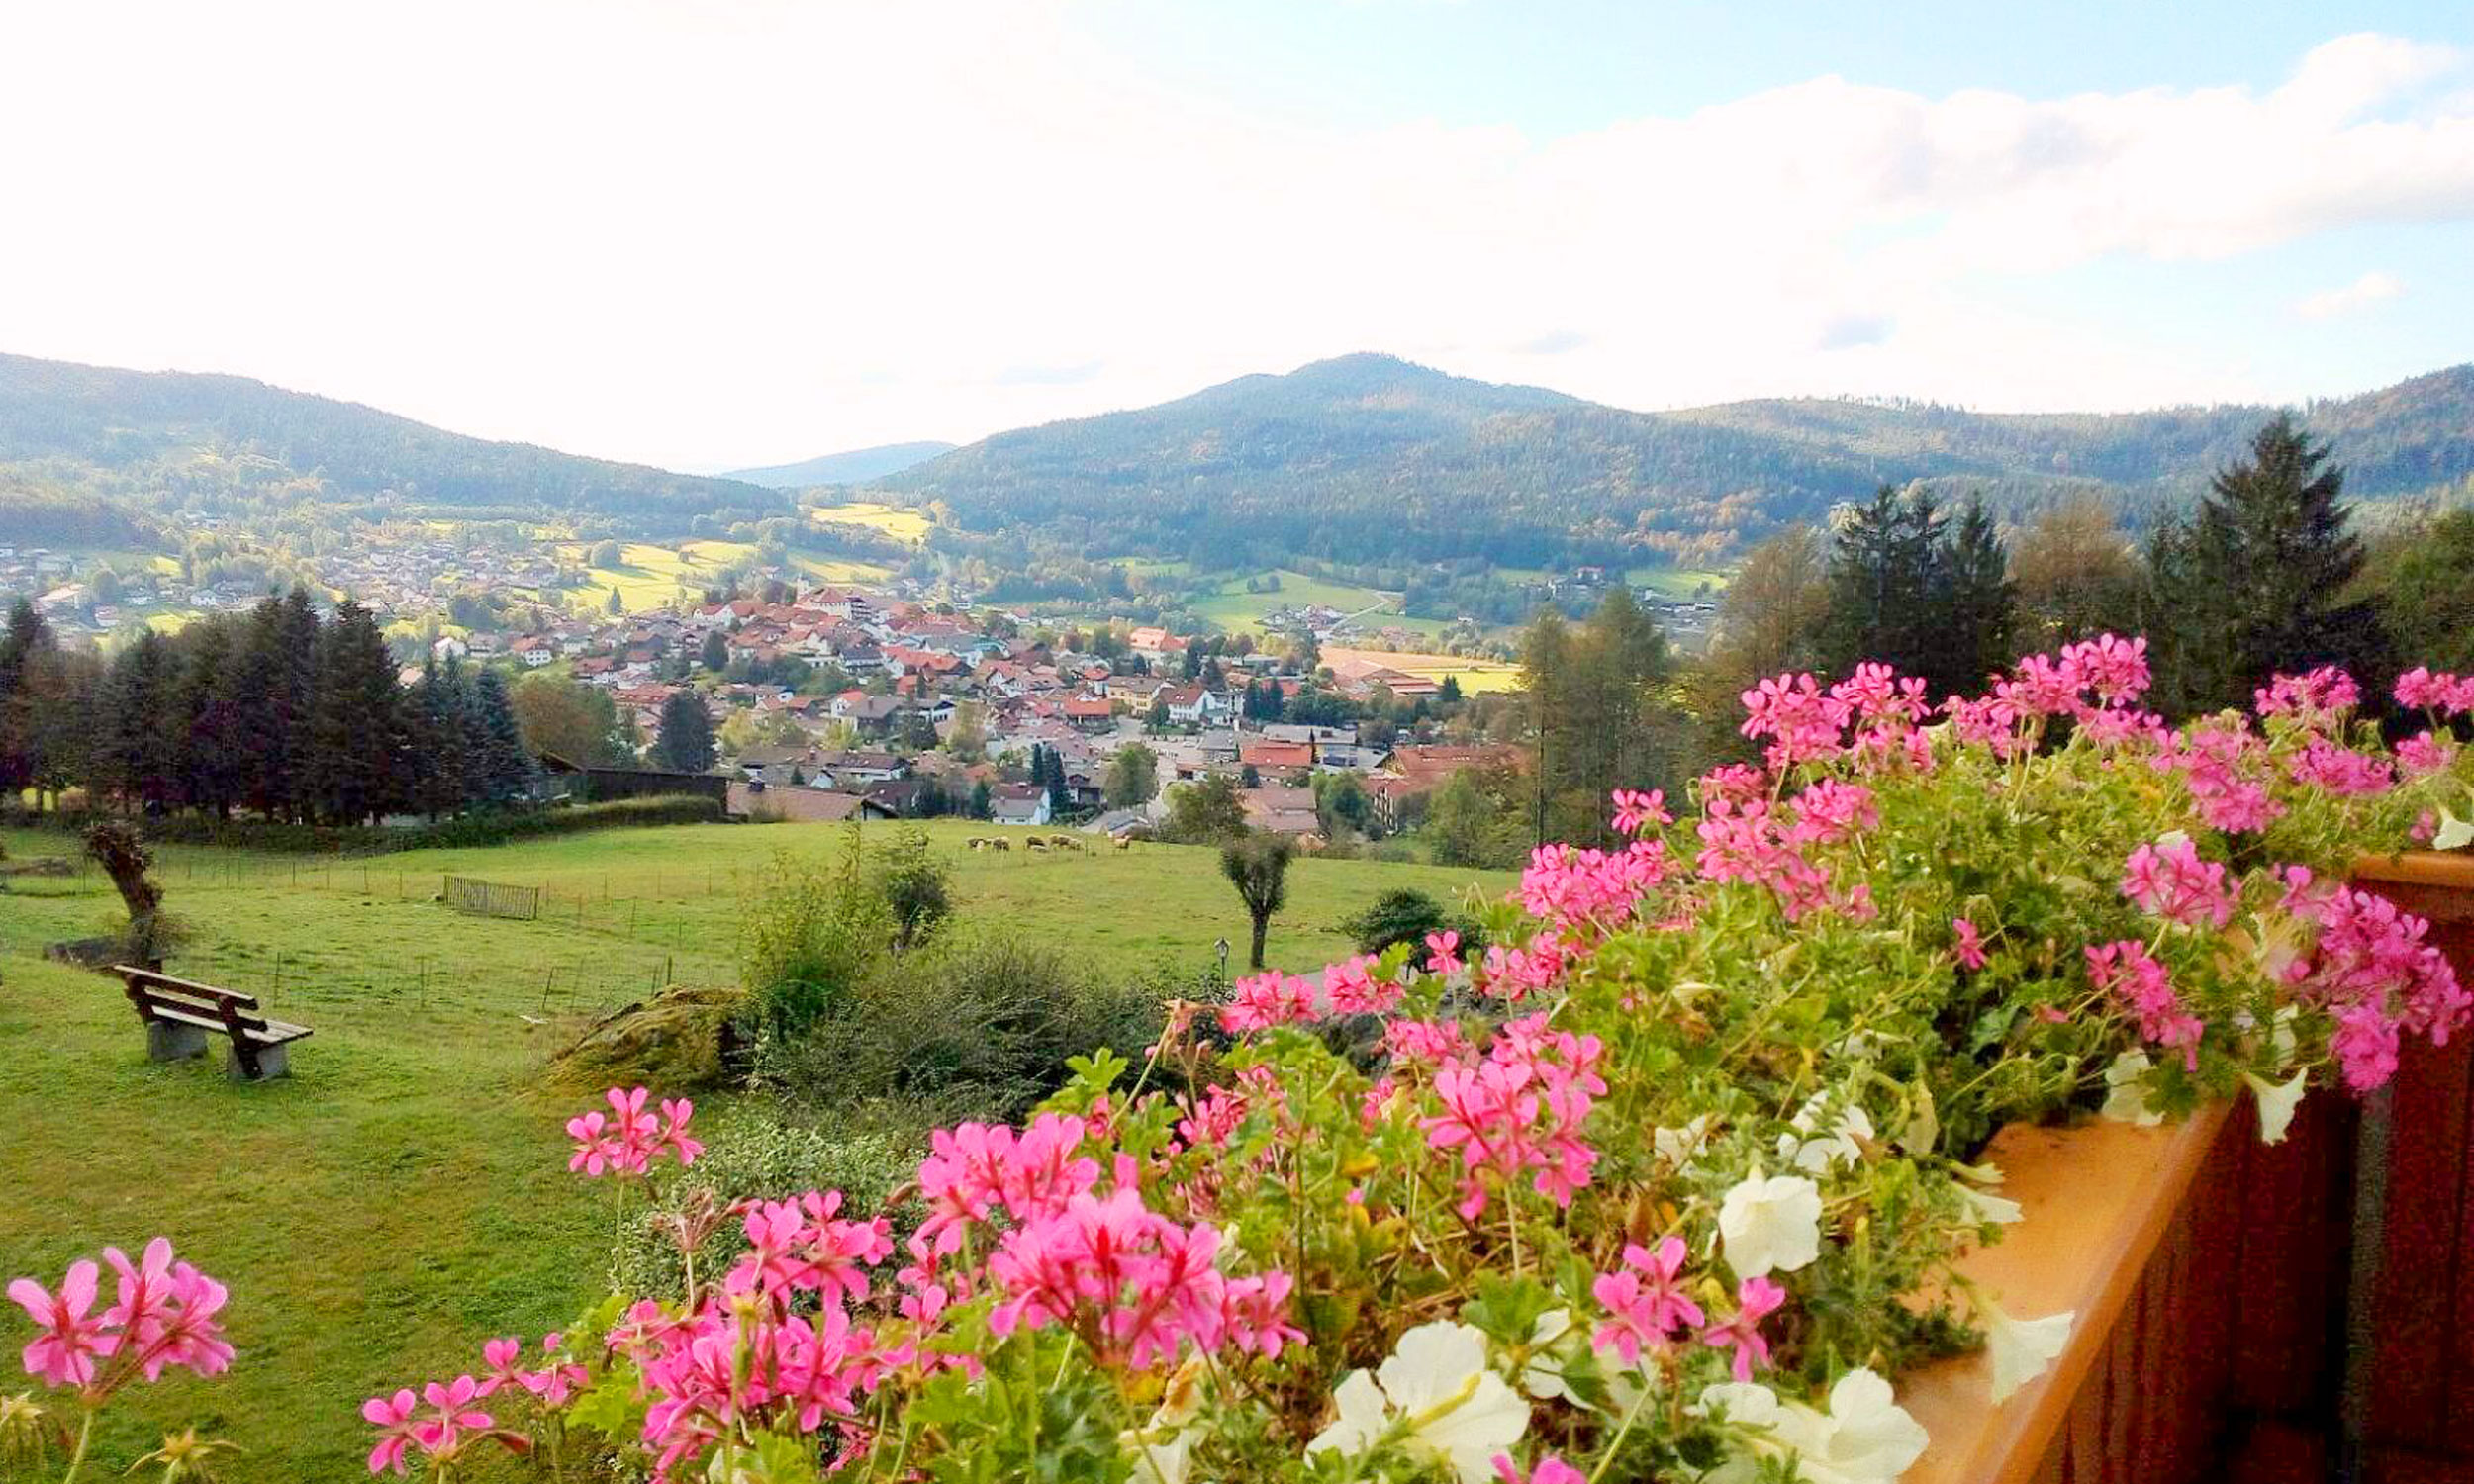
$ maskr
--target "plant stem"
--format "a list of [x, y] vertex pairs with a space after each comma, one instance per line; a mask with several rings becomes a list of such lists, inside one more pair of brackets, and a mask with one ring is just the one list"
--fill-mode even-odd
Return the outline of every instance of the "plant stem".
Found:
[[62, 1484], [73, 1484], [87, 1455], [95, 1414], [94, 1408], [88, 1407], [83, 1410], [81, 1423], [74, 1450], [62, 1479]]

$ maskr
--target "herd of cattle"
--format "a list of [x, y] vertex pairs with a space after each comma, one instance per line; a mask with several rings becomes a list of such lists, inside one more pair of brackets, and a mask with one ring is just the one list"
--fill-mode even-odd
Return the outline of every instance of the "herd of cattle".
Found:
[[[1025, 850], [1037, 852], [1059, 851], [1085, 852], [1092, 848], [1086, 842], [1073, 836], [1060, 834], [1047, 836], [1029, 835], [1020, 838]], [[969, 837], [964, 844], [972, 851], [1009, 852], [1013, 842], [1006, 837]], [[1109, 842], [1115, 850], [1130, 850], [1133, 842], [1130, 837], [1115, 837]]]

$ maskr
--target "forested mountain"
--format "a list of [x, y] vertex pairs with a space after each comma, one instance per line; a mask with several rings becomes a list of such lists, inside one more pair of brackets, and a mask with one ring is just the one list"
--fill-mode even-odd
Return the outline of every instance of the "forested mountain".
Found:
[[119, 496], [142, 508], [298, 500], [342, 504], [382, 501], [394, 514], [423, 509], [572, 511], [681, 524], [700, 515], [726, 522], [789, 512], [784, 497], [744, 482], [698, 477], [458, 435], [369, 408], [223, 375], [139, 372], [0, 355], [0, 471], [48, 487]]
[[931, 440], [884, 445], [830, 454], [789, 464], [732, 470], [721, 477], [775, 489], [798, 489], [820, 485], [856, 483], [879, 480], [958, 448], [951, 442]]
[[[2263, 407], [2227, 406], [2112, 416], [1977, 414], [1927, 405], [1816, 400], [1762, 401], [1661, 414], [1626, 412], [1539, 389], [1474, 382], [1380, 355], [1348, 355], [1281, 376], [1248, 376], [1157, 407], [1003, 433], [880, 481], [882, 488], [942, 503], [972, 528], [1034, 525], [1105, 542], [1204, 554], [1240, 543], [1352, 561], [1485, 555], [1504, 566], [1657, 553], [1704, 558], [1895, 481], [1930, 480], [1982, 491], [1996, 508], [2032, 505], [2064, 491], [2100, 486], [2139, 504], [2190, 498], [2274, 411]], [[2349, 490], [2370, 497], [2422, 492], [2474, 476], [2474, 366], [2460, 366], [2363, 396], [2314, 405], [2305, 418], [2349, 469]]]

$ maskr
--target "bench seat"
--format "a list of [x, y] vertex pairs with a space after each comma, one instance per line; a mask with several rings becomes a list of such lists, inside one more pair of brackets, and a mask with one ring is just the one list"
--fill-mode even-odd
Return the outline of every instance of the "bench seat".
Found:
[[254, 996], [171, 976], [153, 969], [119, 964], [114, 970], [123, 978], [128, 999], [147, 1030], [150, 1057], [155, 1060], [179, 1060], [203, 1054], [207, 1034], [221, 1034], [230, 1042], [229, 1067], [235, 1079], [251, 1081], [288, 1075], [287, 1044], [312, 1035], [310, 1028], [264, 1017]]

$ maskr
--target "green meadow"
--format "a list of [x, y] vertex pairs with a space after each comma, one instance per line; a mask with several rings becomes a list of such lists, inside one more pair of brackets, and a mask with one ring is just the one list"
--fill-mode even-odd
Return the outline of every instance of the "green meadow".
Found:
[[[248, 1087], [225, 1080], [220, 1042], [205, 1060], [155, 1066], [116, 980], [45, 961], [45, 943], [109, 930], [121, 911], [101, 876], [12, 879], [0, 900], [1, 1278], [31, 1274], [55, 1284], [67, 1262], [111, 1243], [133, 1251], [157, 1233], [230, 1287], [229, 1332], [240, 1357], [213, 1382], [177, 1378], [133, 1393], [99, 1435], [100, 1477], [119, 1473], [169, 1430], [193, 1422], [251, 1450], [225, 1473], [235, 1479], [336, 1481], [363, 1476], [362, 1398], [397, 1385], [473, 1368], [486, 1337], [558, 1328], [599, 1294], [614, 1192], [566, 1173], [563, 1121], [587, 1096], [547, 1082], [551, 1058], [590, 1017], [670, 982], [720, 983], [733, 976], [738, 921], [779, 852], [819, 856], [839, 848], [843, 826], [720, 825], [621, 830], [482, 849], [333, 859], [175, 846], [158, 850], [155, 876], [187, 937], [168, 962], [173, 973], [261, 995], [271, 1013], [315, 1029], [293, 1052], [291, 1079]], [[963, 841], [994, 826], [935, 823], [931, 845], [951, 867], [961, 929], [1032, 935], [1119, 969], [1209, 967], [1217, 937], [1243, 946], [1246, 920], [1210, 850], [1151, 844], [1080, 854], [970, 853]], [[1339, 924], [1387, 888], [1501, 892], [1509, 877], [1434, 867], [1303, 859], [1270, 937], [1272, 962], [1303, 972], [1349, 949]], [[517, 922], [457, 914], [435, 899], [447, 874], [542, 888], [540, 918]], [[0, 831], [12, 859], [71, 852], [68, 835]], [[22, 1338], [11, 1306], [0, 1341]]]

